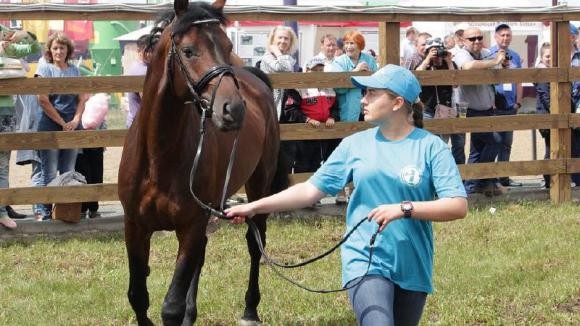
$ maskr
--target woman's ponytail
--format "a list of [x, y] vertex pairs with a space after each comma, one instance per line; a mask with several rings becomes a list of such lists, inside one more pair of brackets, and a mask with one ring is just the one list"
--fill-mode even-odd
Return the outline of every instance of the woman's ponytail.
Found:
[[412, 116], [415, 127], [419, 128], [423, 128], [423, 114], [424, 106], [422, 102], [421, 101], [417, 101], [411, 105]]

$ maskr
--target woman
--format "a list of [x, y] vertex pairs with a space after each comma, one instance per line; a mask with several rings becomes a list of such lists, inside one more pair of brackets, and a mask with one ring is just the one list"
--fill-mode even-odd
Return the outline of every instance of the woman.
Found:
[[[0, 62], [2, 57], [21, 58], [33, 53], [39, 52], [41, 48], [36, 39], [36, 35], [23, 31], [18, 31], [12, 30], [0, 24]], [[12, 96], [0, 96], [0, 133], [7, 132], [15, 132], [16, 120], [15, 113], [16, 113], [14, 100]], [[9, 188], [9, 169], [10, 151], [4, 150], [0, 150], [0, 188]], [[9, 207], [0, 205], [0, 225], [8, 229], [15, 229], [17, 225], [10, 216], [17, 217], [21, 217], [22, 214], [18, 214]]]
[[[365, 49], [365, 40], [361, 33], [357, 31], [352, 31], [345, 34], [343, 38], [343, 54], [334, 60], [329, 69], [332, 72], [351, 72], [368, 71], [373, 72], [377, 70], [377, 66], [374, 58], [369, 54], [361, 51]], [[360, 106], [361, 94], [360, 90], [351, 88], [336, 88], [337, 97], [340, 113], [340, 121], [345, 122], [359, 121], [361, 115]]]
[[[420, 84], [411, 72], [399, 66], [387, 65], [371, 76], [351, 77], [353, 84], [366, 92], [361, 101], [365, 121], [377, 126], [345, 138], [321, 168], [306, 182], [298, 184], [279, 193], [244, 205], [235, 206], [225, 211], [233, 219], [233, 223], [240, 223], [256, 214], [290, 210], [308, 206], [325, 196], [340, 191], [348, 182], [353, 182], [355, 187], [347, 209], [346, 223], [349, 230], [366, 216], [376, 223], [364, 223], [342, 246], [342, 270], [344, 286], [358, 284], [348, 292], [359, 325], [415, 325], [419, 322], [427, 294], [432, 292], [432, 270], [433, 250], [432, 221], [447, 221], [465, 217], [467, 210], [466, 194], [456, 165], [448, 147], [436, 136], [422, 129], [422, 105], [419, 100]], [[376, 239], [374, 254], [368, 276], [364, 277], [369, 257], [369, 239], [377, 229], [382, 231]]]
[[[260, 69], [267, 74], [282, 72], [293, 72], [296, 61], [292, 56], [296, 50], [297, 44], [297, 38], [295, 33], [290, 27], [284, 26], [276, 26], [269, 35], [267, 53], [261, 58]], [[278, 117], [279, 119], [281, 114], [282, 94], [282, 89], [274, 89], [273, 94], [277, 110]]]
[[[536, 114], [550, 114], [550, 83], [535, 83], [536, 95], [537, 100], [536, 107]], [[550, 43], [543, 43], [540, 52], [540, 62], [536, 66], [536, 68], [551, 68], [551, 48]], [[545, 150], [544, 159], [550, 159], [550, 129], [540, 129], [539, 131], [545, 143]], [[546, 188], [550, 188], [550, 175], [544, 175], [544, 183]]]
[[[39, 95], [39, 102], [43, 111], [39, 120], [38, 131], [73, 131], [81, 128], [80, 123], [87, 96], [75, 94], [53, 94], [51, 95]], [[80, 77], [80, 72], [77, 67], [68, 63], [74, 52], [74, 45], [68, 37], [61, 33], [55, 33], [49, 37], [46, 46], [46, 51], [44, 55], [47, 64], [39, 65], [36, 75], [43, 78], [70, 77]], [[48, 185], [56, 176], [58, 172], [62, 174], [69, 171], [74, 171], [77, 154], [77, 149], [49, 149], [39, 151], [42, 164], [42, 170], [44, 185]], [[49, 203], [42, 212], [44, 220], [49, 219], [52, 208]]]

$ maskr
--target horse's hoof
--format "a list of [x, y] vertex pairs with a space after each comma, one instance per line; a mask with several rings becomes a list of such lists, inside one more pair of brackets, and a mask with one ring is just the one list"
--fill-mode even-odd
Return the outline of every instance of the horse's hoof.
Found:
[[239, 325], [242, 326], [258, 326], [262, 325], [261, 321], [257, 320], [247, 320], [242, 318], [241, 320], [240, 318]]

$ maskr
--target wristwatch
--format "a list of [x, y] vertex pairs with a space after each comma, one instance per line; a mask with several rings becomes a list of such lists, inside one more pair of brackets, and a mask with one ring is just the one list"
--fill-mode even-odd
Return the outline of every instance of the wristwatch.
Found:
[[520, 109], [522, 106], [520, 102], [516, 102], [518, 103], [515, 103], [516, 109]]
[[404, 214], [404, 218], [409, 218], [412, 216], [412, 212], [414, 208], [412, 202], [410, 201], [404, 201], [400, 203], [401, 210]]

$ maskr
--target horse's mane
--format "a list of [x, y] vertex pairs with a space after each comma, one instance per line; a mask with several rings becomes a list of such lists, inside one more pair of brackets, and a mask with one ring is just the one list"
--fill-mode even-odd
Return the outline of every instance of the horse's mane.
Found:
[[[190, 28], [192, 23], [198, 21], [210, 19], [217, 19], [222, 25], [226, 25], [230, 22], [225, 16], [222, 9], [216, 9], [206, 2], [200, 1], [189, 3], [187, 12], [182, 15], [173, 25], [173, 34], [178, 36], [187, 32]], [[173, 10], [169, 10], [160, 14], [156, 20], [153, 28], [150, 33], [151, 37], [150, 48], [152, 49], [160, 38], [160, 36], [165, 29], [175, 18], [175, 13]]]

